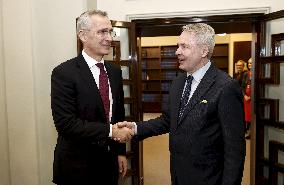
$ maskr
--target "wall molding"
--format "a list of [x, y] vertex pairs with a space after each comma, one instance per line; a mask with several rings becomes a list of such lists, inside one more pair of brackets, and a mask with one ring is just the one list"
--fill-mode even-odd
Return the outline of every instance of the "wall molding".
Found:
[[140, 19], [144, 19], [163, 18], [182, 17], [201, 17], [217, 15], [222, 15], [241, 14], [246, 14], [263, 13], [265, 14], [270, 13], [270, 7], [253, 7], [251, 8], [229, 9], [213, 10], [196, 11], [176, 12], [170, 12], [154, 13], [134, 14], [127, 14], [126, 16], [126, 20], [129, 21]]

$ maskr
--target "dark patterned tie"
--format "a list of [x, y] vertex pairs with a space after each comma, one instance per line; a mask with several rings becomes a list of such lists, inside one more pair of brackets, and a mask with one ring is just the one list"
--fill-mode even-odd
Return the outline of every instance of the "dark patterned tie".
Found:
[[181, 100], [180, 104], [179, 119], [183, 116], [186, 106], [188, 102], [191, 90], [191, 86], [193, 78], [190, 74], [186, 79], [186, 86], [183, 94]]
[[108, 77], [106, 71], [104, 69], [104, 65], [101, 63], [97, 63], [96, 66], [100, 69], [99, 82], [99, 89], [100, 93], [104, 106], [105, 113], [107, 120], [108, 123], [109, 121], [109, 115], [110, 107], [109, 94], [109, 90]]

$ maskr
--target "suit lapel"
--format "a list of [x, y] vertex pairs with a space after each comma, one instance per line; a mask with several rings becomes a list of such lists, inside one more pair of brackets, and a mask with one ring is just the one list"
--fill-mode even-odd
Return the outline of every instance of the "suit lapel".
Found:
[[174, 100], [171, 104], [172, 109], [171, 109], [173, 112], [172, 116], [173, 115], [174, 115], [173, 122], [173, 123], [177, 125], [178, 121], [179, 110], [180, 106], [180, 100], [182, 96], [184, 86], [186, 78], [186, 73], [184, 73], [179, 77], [181, 78], [177, 79], [176, 86], [175, 86], [173, 91], [172, 92], [172, 97], [177, 97], [172, 99], [173, 100]]
[[99, 91], [98, 87], [91, 71], [87, 63], [81, 53], [77, 58], [78, 58], [77, 63], [77, 67], [78, 65], [79, 72], [82, 77], [84, 81], [83, 82], [89, 87], [90, 91], [92, 91], [95, 97], [96, 95], [100, 101], [97, 103], [100, 103], [101, 104], [100, 109], [103, 115], [105, 115], [104, 111], [103, 104]]
[[112, 113], [115, 112], [115, 106], [114, 106], [116, 103], [116, 98], [114, 98], [114, 95], [116, 95], [120, 92], [117, 92], [118, 89], [113, 87], [116, 87], [118, 80], [115, 79], [115, 76], [114, 71], [110, 64], [108, 62], [104, 62], [108, 77], [109, 81], [110, 88], [112, 95], [113, 102], [112, 109]]
[[78, 64], [77, 62], [79, 69], [80, 73], [85, 82], [89, 87], [92, 90], [97, 91], [98, 94], [99, 92], [99, 90], [96, 83], [91, 71], [88, 65], [82, 55], [80, 54], [78, 57]]
[[205, 74], [198, 86], [185, 109], [183, 116], [179, 120], [178, 124], [180, 124], [182, 121], [187, 115], [194, 107], [196, 104], [201, 102], [204, 95], [210, 88], [214, 83], [216, 74], [216, 67], [215, 67], [212, 62], [211, 65]]

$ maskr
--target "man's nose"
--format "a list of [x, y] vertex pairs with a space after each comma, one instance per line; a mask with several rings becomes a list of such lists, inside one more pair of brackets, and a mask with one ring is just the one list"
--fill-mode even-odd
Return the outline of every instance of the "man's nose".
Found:
[[180, 49], [178, 47], [175, 53], [177, 55], [181, 54], [180, 53]]
[[105, 37], [106, 40], [111, 41], [113, 40], [113, 38], [110, 34], [106, 34], [108, 35]]

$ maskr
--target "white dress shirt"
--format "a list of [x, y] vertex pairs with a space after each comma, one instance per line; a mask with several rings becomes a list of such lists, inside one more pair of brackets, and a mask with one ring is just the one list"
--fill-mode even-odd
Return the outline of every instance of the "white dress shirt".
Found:
[[[211, 65], [211, 63], [209, 60], [208, 63], [201, 68], [197, 70], [197, 71], [192, 74], [187, 73], [187, 76], [192, 75], [193, 78], [191, 86], [191, 90], [188, 101], [189, 101], [192, 96], [197, 88], [202, 79], [207, 71]], [[132, 122], [132, 123], [134, 127], [135, 134], [137, 134], [137, 126], [136, 122]], [[186, 82], [184, 86], [183, 92], [183, 94], [186, 86]]]
[[[104, 61], [103, 57], [101, 61], [97, 61], [91, 57], [90, 57], [83, 49], [82, 54], [90, 69], [97, 85], [97, 86], [99, 90], [99, 81], [100, 69], [95, 65], [98, 63], [102, 63], [104, 64]], [[112, 109], [113, 101], [111, 87], [108, 79], [109, 89], [109, 97], [110, 105], [109, 118], [110, 120], [108, 121], [111, 121], [112, 115]], [[110, 123], [110, 130], [109, 137], [113, 136], [112, 135], [112, 126]], [[107, 73], [105, 66], [104, 67], [104, 69], [106, 72]]]
[[[206, 72], [209, 68], [211, 64], [211, 63], [209, 60], [208, 63], [196, 71], [192, 74], [187, 73], [187, 76], [191, 75], [193, 78], [191, 86], [191, 89], [188, 101], [189, 101], [197, 88], [199, 84], [204, 76]], [[183, 94], [186, 86], [186, 82], [183, 90]]]

